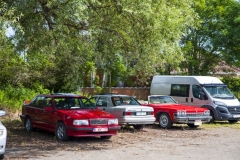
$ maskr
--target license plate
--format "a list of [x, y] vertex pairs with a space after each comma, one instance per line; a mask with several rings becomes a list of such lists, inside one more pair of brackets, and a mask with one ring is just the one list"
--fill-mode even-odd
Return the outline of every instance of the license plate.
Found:
[[93, 128], [93, 132], [104, 132], [108, 131], [108, 128]]
[[240, 115], [233, 115], [233, 118], [240, 118]]
[[202, 121], [200, 120], [195, 120], [194, 125], [202, 125]]
[[137, 117], [138, 116], [142, 115], [146, 115], [146, 112], [136, 112]]

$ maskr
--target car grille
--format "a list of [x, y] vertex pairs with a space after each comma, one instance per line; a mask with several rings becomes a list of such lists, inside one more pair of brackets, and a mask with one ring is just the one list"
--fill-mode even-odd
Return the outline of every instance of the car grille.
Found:
[[228, 111], [232, 114], [240, 114], [240, 107], [238, 106], [236, 107], [228, 107]]
[[93, 125], [107, 125], [108, 122], [107, 119], [90, 119], [90, 124]]
[[205, 114], [201, 113], [187, 113], [186, 116], [191, 117], [203, 116]]
[[187, 113], [186, 115], [182, 115], [178, 116], [177, 113], [173, 115], [176, 117], [195, 117], [204, 116], [204, 113]]

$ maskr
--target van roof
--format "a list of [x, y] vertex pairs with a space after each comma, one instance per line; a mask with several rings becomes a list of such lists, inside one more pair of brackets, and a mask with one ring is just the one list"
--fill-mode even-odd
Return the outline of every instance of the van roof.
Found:
[[223, 82], [216, 77], [210, 76], [178, 76], [162, 75], [155, 75], [153, 78], [152, 83], [167, 83], [165, 84], [172, 83], [177, 83], [182, 82], [182, 84], [190, 84], [188, 83], [195, 84], [223, 84]]

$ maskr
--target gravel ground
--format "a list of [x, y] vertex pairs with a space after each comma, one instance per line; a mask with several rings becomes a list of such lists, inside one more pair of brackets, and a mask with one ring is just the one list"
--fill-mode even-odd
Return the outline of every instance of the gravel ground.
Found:
[[182, 159], [205, 159], [214, 159], [223, 160], [240, 159], [240, 123], [232, 125], [230, 125], [226, 122], [221, 122], [217, 123], [204, 125], [196, 129], [191, 129], [186, 126], [188, 125], [176, 125], [171, 129], [161, 129], [156, 125], [146, 126], [143, 130], [138, 132], [131, 128], [122, 129], [117, 136], [113, 136], [110, 140], [103, 140], [97, 137], [89, 138], [72, 138], [66, 142], [59, 142], [54, 138], [54, 134], [43, 131], [30, 132], [26, 132], [20, 124], [12, 126], [7, 123], [8, 132], [7, 147], [5, 155], [5, 159], [37, 159], [54, 160], [77, 159], [86, 160], [95, 159], [106, 160], [141, 160], [146, 159], [150, 160], [161, 159], [169, 160]]

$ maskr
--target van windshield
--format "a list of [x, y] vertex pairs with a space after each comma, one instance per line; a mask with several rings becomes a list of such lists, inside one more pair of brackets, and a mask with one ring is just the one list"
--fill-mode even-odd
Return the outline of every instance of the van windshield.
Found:
[[204, 87], [209, 94], [214, 98], [225, 99], [234, 99], [234, 95], [233, 94], [228, 88], [226, 85], [222, 85], [216, 86], [217, 85], [213, 86], [211, 85], [207, 86], [209, 85], [204, 85]]

